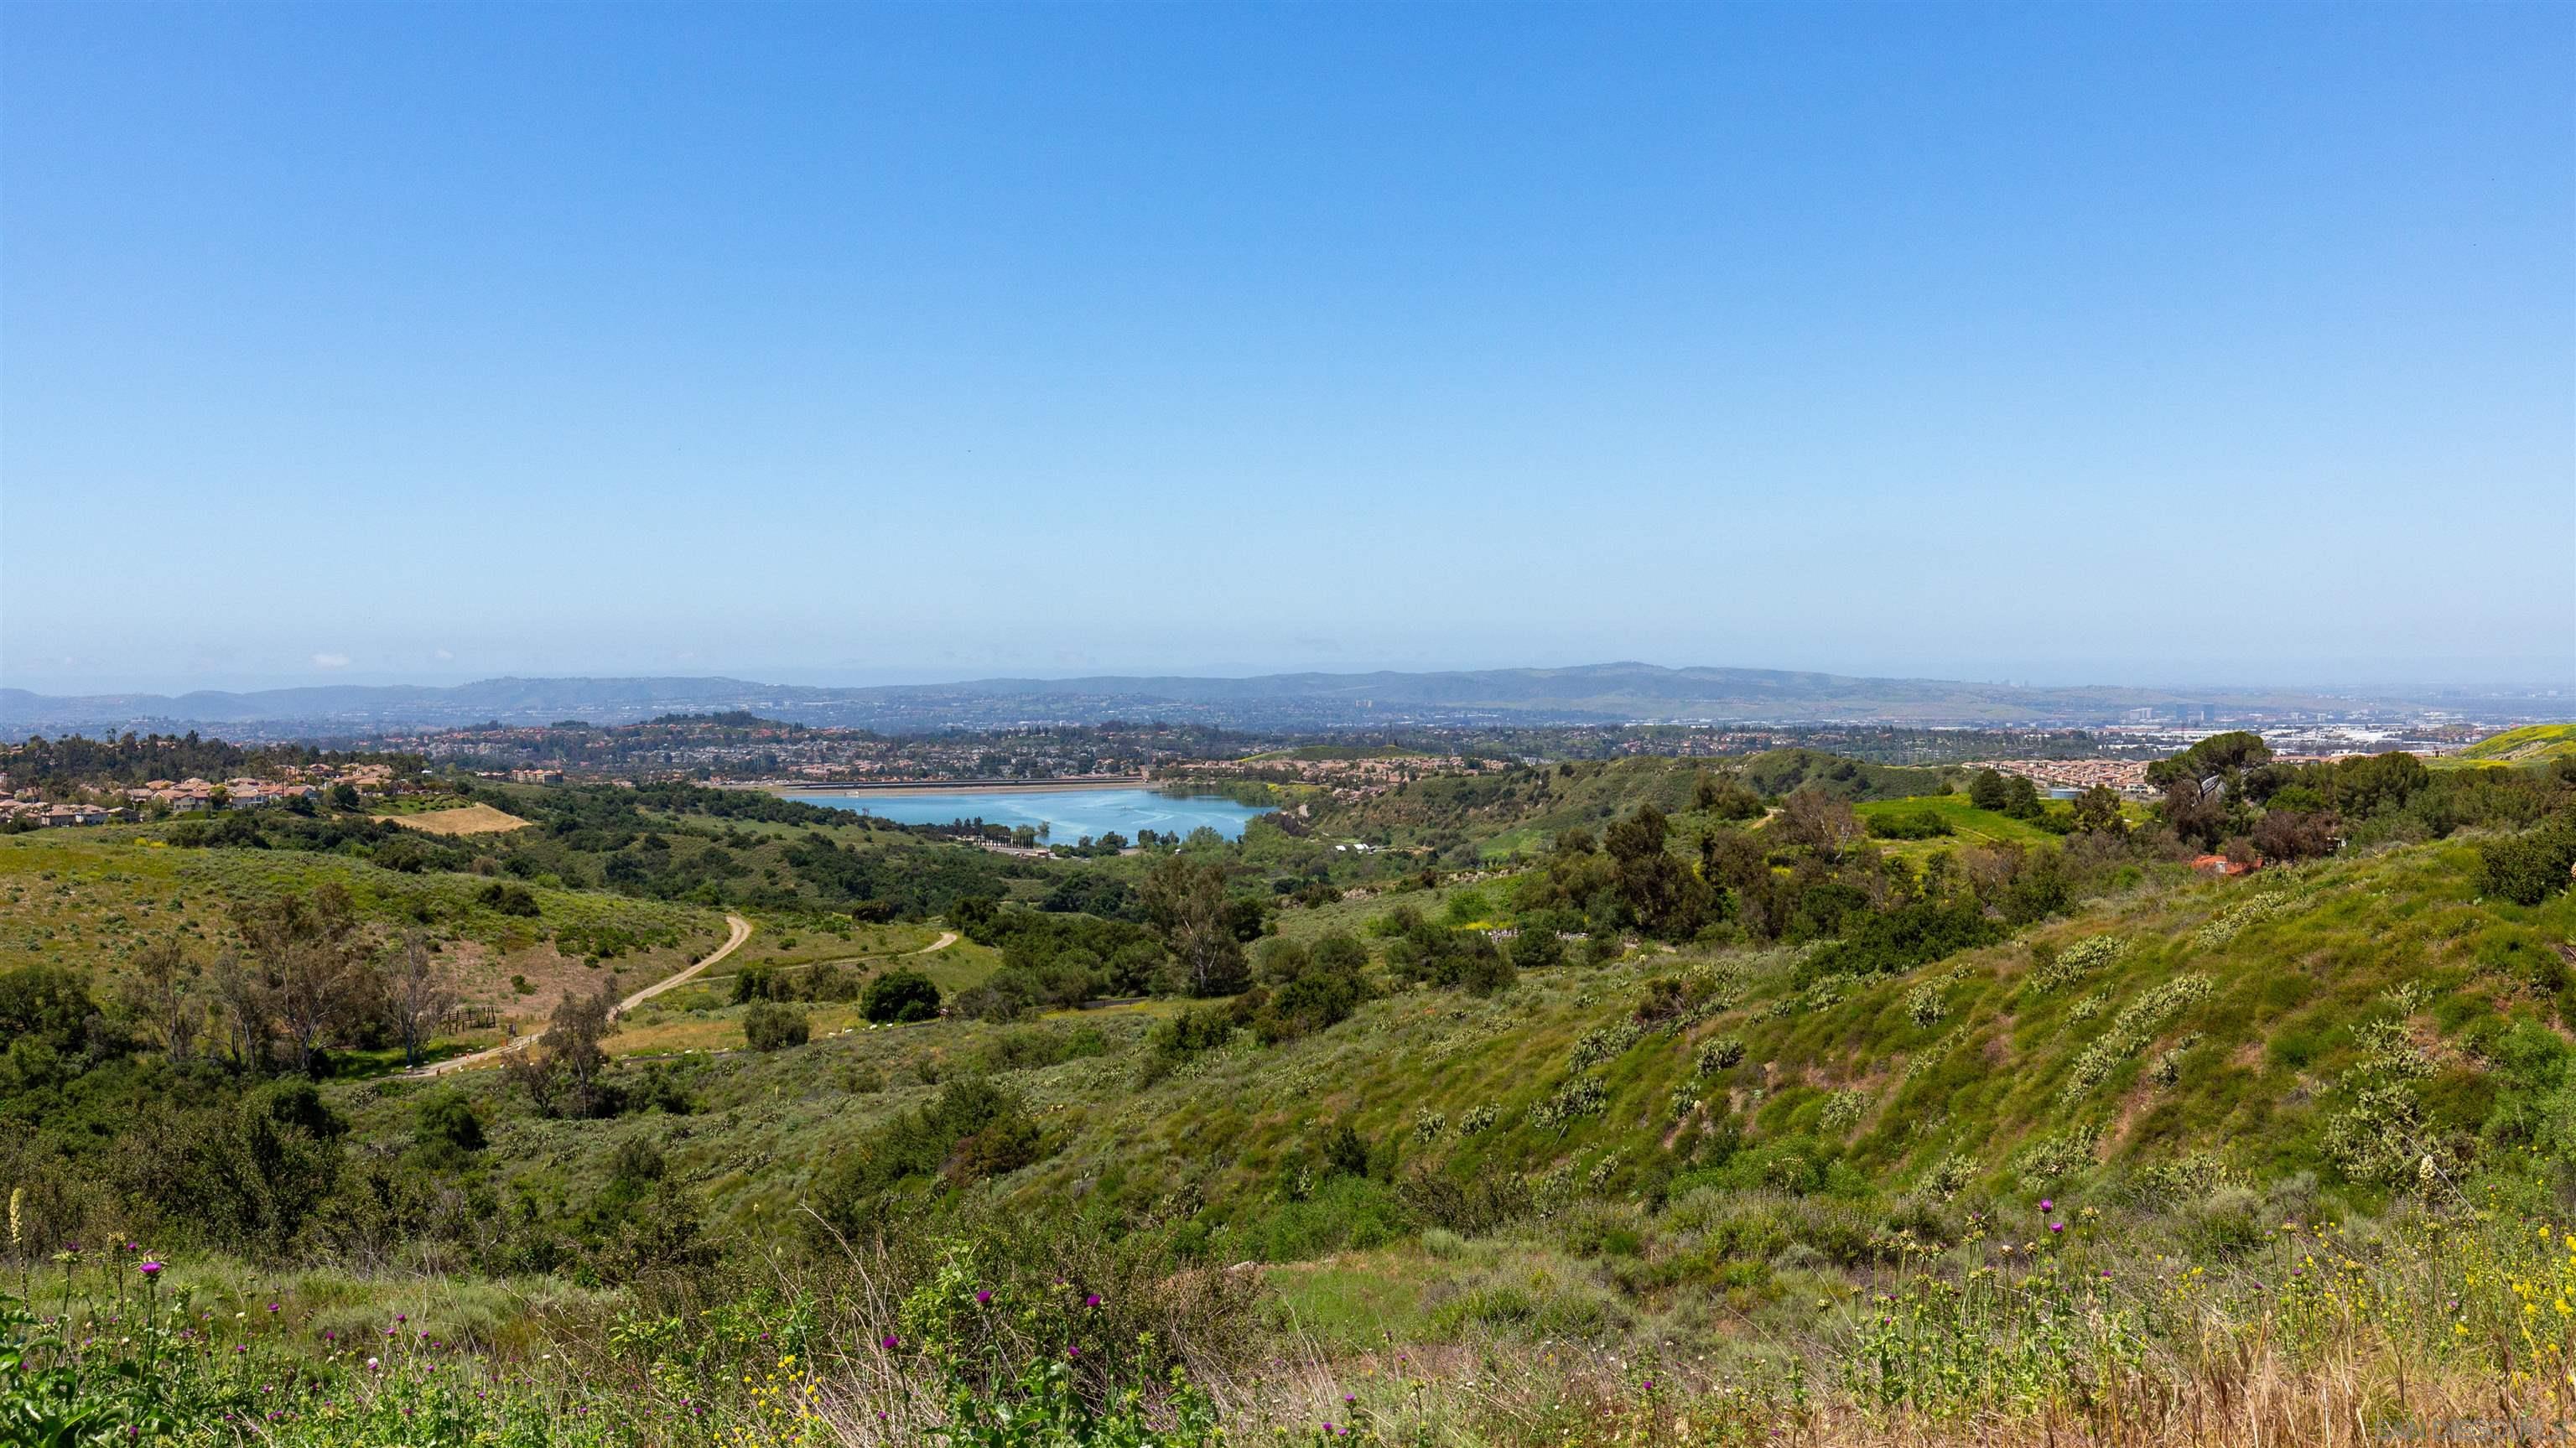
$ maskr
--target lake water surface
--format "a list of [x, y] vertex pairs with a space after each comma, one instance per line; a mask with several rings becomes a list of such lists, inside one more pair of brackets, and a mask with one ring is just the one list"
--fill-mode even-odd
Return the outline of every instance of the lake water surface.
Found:
[[1133, 841], [1140, 827], [1185, 836], [1203, 824], [1228, 839], [1240, 839], [1246, 821], [1266, 811], [1217, 797], [1167, 795], [1144, 789], [1108, 787], [1041, 791], [868, 792], [788, 795], [801, 802], [853, 811], [904, 824], [946, 824], [959, 819], [975, 819], [1010, 827], [1047, 825], [1047, 843], [1074, 844], [1083, 836], [1096, 837], [1114, 831]]

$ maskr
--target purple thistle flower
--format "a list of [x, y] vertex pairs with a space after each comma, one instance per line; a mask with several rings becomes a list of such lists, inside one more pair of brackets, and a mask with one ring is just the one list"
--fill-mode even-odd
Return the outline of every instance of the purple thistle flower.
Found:
[[1102, 1305], [1103, 1299], [1097, 1292], [1086, 1295], [1083, 1305], [1087, 1308], [1096, 1308]]
[[988, 1288], [976, 1291], [975, 1298], [979, 1305], [989, 1305], [992, 1298], [992, 1293]]
[[2051, 1222], [2049, 1230], [2053, 1233], [2062, 1233], [2065, 1228], [2065, 1224], [2061, 1221], [2059, 1222]]
[[888, 1333], [881, 1339], [881, 1346], [884, 1350], [891, 1351], [899, 1348], [900, 1340], [896, 1334]]
[[156, 1278], [158, 1274], [164, 1270], [164, 1264], [156, 1260], [143, 1262], [138, 1267], [138, 1271], [148, 1280]]

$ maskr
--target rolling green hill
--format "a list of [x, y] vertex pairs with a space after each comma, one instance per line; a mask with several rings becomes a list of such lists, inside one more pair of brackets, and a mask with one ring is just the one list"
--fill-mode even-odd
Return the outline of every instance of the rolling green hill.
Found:
[[1355, 837], [1381, 846], [1455, 852], [1459, 863], [1511, 858], [1543, 847], [1556, 833], [1573, 827], [1594, 830], [1646, 804], [1675, 817], [1691, 814], [1704, 783], [1730, 778], [1757, 796], [1782, 796], [1809, 785], [1844, 800], [1860, 801], [1940, 795], [1958, 771], [1874, 764], [1806, 749], [1786, 749], [1718, 762], [1642, 756], [1606, 762], [1573, 762], [1417, 780], [1368, 800], [1316, 808], [1313, 825], [1319, 835]]
[[[571, 1142], [601, 1163], [634, 1131], [658, 1136], [672, 1170], [726, 1216], [797, 1210], [824, 1165], [964, 1070], [984, 1068], [1027, 1101], [1047, 1136], [1044, 1158], [995, 1186], [1037, 1204], [1078, 1192], [1100, 1210], [1141, 1210], [1179, 1193], [1197, 1202], [1215, 1255], [1281, 1261], [1385, 1241], [1397, 1222], [1424, 1225], [1401, 1189], [1413, 1173], [1466, 1184], [1500, 1174], [1534, 1193], [1659, 1201], [1697, 1186], [1805, 1192], [2005, 1191], [2120, 1180], [2137, 1192], [2306, 1172], [2373, 1196], [2408, 1185], [2426, 1155], [2450, 1169], [2531, 1144], [2536, 1059], [2567, 1049], [2549, 1023], [2576, 1015], [2560, 945], [2576, 934], [2576, 896], [2529, 908], [2478, 898], [2475, 848], [2447, 842], [2232, 880], [2163, 879], [2012, 939], [1891, 976], [1815, 974], [1822, 950], [1632, 952], [1611, 963], [1534, 973], [1492, 1000], [1392, 988], [1339, 1028], [1278, 1048], [1241, 1039], [1141, 1086], [1148, 1031], [1176, 1006], [1117, 1007], [998, 1027], [967, 1022], [822, 1037], [792, 1053], [701, 1056], [684, 1067], [695, 1116], [605, 1131], [527, 1116], [496, 1074], [463, 1081], [494, 1119], [493, 1162], [550, 1175]], [[1331, 1222], [1280, 1190], [1345, 1125], [1398, 1165]], [[399, 1131], [409, 1084], [366, 1086], [358, 1115]], [[678, 1002], [635, 1027], [658, 1050], [676, 1049], [656, 1023], [691, 1015]]]
[[2576, 756], [2576, 723], [2525, 726], [2497, 734], [2459, 751], [2455, 758], [2486, 763], [2537, 763]]
[[[1176, 1433], [1206, 1382], [1230, 1433], [1298, 1438], [1326, 1413], [1382, 1444], [1758, 1442], [2086, 1442], [2115, 1407], [2121, 1442], [2197, 1444], [2224, 1404], [2266, 1401], [2242, 1442], [2308, 1442], [2315, 1413], [2383, 1425], [2391, 1412], [2547, 1411], [2576, 1332], [2552, 1304], [2576, 1288], [2575, 769], [2285, 769], [2226, 806], [2299, 863], [2209, 879], [2164, 814], [2068, 836], [1972, 806], [1942, 775], [1784, 752], [1739, 771], [1648, 759], [1427, 781], [1221, 845], [996, 873], [978, 851], [793, 815], [726, 820], [576, 791], [509, 796], [538, 826], [460, 871], [375, 834], [338, 848], [180, 847], [137, 827], [0, 839], [0, 1167], [24, 1241], [148, 1240], [207, 1315], [184, 1382], [149, 1352], [124, 1376], [232, 1413], [308, 1382], [290, 1442], [410, 1441], [401, 1430], [333, 1437], [334, 1402], [434, 1413], [495, 1441], [646, 1444], [684, 1423], [741, 1442], [906, 1441], [982, 1400], [1055, 1405], [1047, 1448], [1125, 1439], [1066, 1428], [1122, 1402]], [[759, 926], [740, 951], [589, 1040], [569, 1014], [535, 1052], [430, 1080], [375, 1068], [290, 1076], [221, 1041], [164, 1052], [156, 997], [130, 991], [138, 950], [175, 939], [220, 976], [229, 905], [330, 884], [371, 932], [428, 931], [487, 988], [677, 966], [733, 911]], [[21, 1274], [94, 1325], [124, 1311], [130, 1261], [30, 1260]], [[905, 968], [933, 978], [948, 1015], [872, 1023], [848, 986]], [[867, 921], [815, 905], [906, 880], [950, 915]], [[0, 1375], [46, 1357], [35, 1318], [0, 1317]], [[390, 1331], [429, 1355], [364, 1366], [330, 1334]], [[1929, 815], [1950, 832], [1880, 842], [1854, 824]], [[1329, 843], [1357, 825], [1393, 842], [1356, 856]], [[1110, 978], [1167, 994], [1101, 1001]]]

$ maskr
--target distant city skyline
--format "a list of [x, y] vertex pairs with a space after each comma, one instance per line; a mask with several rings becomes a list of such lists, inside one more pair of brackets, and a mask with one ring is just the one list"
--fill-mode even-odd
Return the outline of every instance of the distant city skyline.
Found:
[[675, 673], [831, 685], [1079, 674], [1412, 670], [1639, 661], [2045, 685], [2576, 686], [2576, 22], [2564, 6], [506, 7], [15, 5], [0, 60], [0, 684], [53, 694]]

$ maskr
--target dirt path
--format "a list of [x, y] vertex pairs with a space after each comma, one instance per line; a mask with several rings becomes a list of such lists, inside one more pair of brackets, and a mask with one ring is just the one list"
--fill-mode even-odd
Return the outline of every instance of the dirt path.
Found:
[[[686, 983], [726, 957], [748, 940], [754, 928], [747, 920], [728, 913], [729, 938], [722, 946], [692, 965], [621, 1000], [612, 1014], [623, 1016], [650, 999]], [[542, 1037], [541, 1032], [512, 1039], [492, 1048], [430, 1064], [404, 1074], [436, 1076], [489, 1063]], [[953, 934], [929, 948], [934, 950], [954, 939]]]
[[937, 940], [913, 953], [926, 954], [942, 950], [956, 943], [960, 937], [956, 931], [943, 931]]

